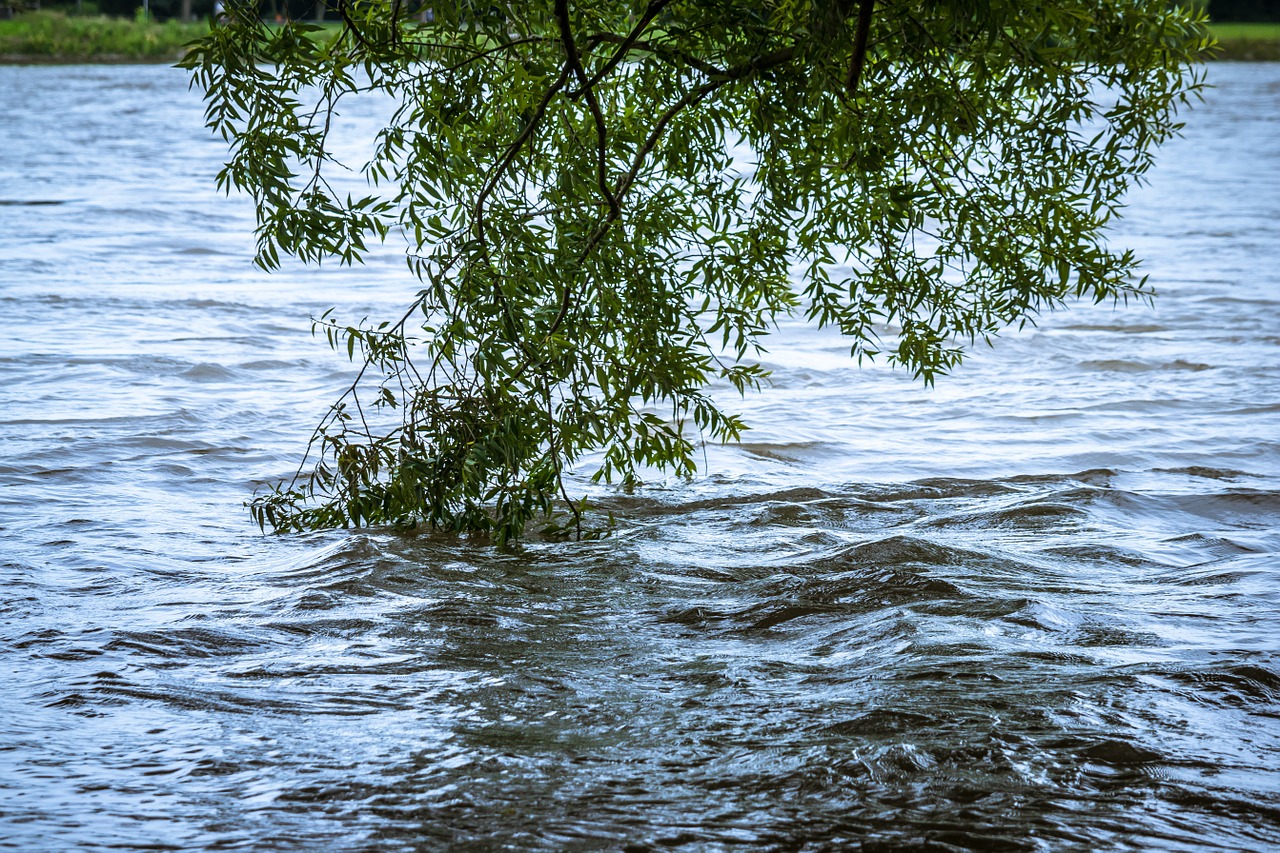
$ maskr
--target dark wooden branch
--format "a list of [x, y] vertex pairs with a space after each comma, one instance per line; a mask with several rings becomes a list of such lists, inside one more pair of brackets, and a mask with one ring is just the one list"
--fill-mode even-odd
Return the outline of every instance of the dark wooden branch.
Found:
[[[636, 50], [648, 52], [671, 64], [684, 64], [709, 77], [722, 76], [725, 71], [690, 54], [675, 50], [669, 46], [641, 40], [636, 40], [627, 46], [627, 52]], [[612, 33], [596, 33], [584, 39], [587, 43], [623, 43], [627, 39]]]
[[617, 200], [609, 189], [607, 173], [607, 129], [603, 114], [591, 83], [588, 79], [574, 40], [568, 9], [568, 0], [555, 0], [555, 14], [558, 22], [561, 38], [567, 57], [567, 64], [582, 85], [578, 91], [584, 95], [596, 126], [597, 138], [597, 181], [599, 190], [609, 206], [611, 218], [615, 218], [620, 211]]
[[866, 57], [868, 38], [874, 10], [875, 0], [861, 0], [855, 37], [854, 50], [845, 82], [845, 87], [850, 95], [856, 94]]
[[497, 53], [507, 51], [514, 47], [525, 44], [542, 42], [551, 40], [543, 37], [525, 37], [508, 41], [475, 53], [470, 56], [444, 69], [448, 73], [456, 72], [467, 65]]
[[503, 157], [496, 166], [478, 195], [474, 207], [475, 231], [479, 234], [483, 235], [483, 209], [487, 199], [518, 154], [532, 137], [545, 117], [547, 108], [554, 97], [564, 88], [572, 72], [567, 63], [557, 80], [548, 89], [539, 105], [520, 134], [507, 148]]
[[627, 36], [623, 38], [610, 58], [580, 89], [567, 93], [568, 97], [572, 99], [576, 98], [588, 91], [597, 84], [615, 68], [625, 57], [654, 18], [669, 4], [671, 0], [651, 0], [640, 19]]
[[336, 9], [345, 26], [352, 34], [360, 46], [367, 51], [371, 50], [371, 47], [351, 18], [347, 9], [347, 0], [339, 0], [336, 4]]
[[[798, 55], [795, 46], [777, 50], [726, 70], [716, 78], [688, 91], [659, 117], [649, 135], [636, 153], [628, 173], [620, 178], [613, 191], [614, 198], [620, 202], [634, 183], [645, 161], [665, 133], [668, 126], [681, 112], [696, 105], [719, 89], [731, 83], [784, 64]], [[577, 260], [580, 265], [591, 255], [620, 215], [620, 207], [611, 210], [609, 215], [594, 229]], [[572, 305], [573, 290], [566, 286], [560, 308], [547, 333], [547, 337], [555, 333], [565, 320]], [[523, 373], [523, 367], [517, 374]]]

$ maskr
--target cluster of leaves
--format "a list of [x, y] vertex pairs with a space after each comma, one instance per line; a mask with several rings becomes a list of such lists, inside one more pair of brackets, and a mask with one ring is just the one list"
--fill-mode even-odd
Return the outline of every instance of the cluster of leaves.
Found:
[[[882, 354], [928, 383], [960, 362], [964, 348], [1074, 296], [1105, 300], [1145, 294], [1131, 253], [1111, 251], [1103, 235], [1127, 188], [1150, 167], [1153, 147], [1179, 129], [1176, 112], [1202, 85], [1193, 64], [1209, 44], [1201, 16], [1152, 0], [720, 0], [439, 2], [425, 15], [392, 0], [341, 0], [342, 36], [326, 44], [312, 39], [306, 24], [268, 30], [247, 13], [211, 33], [184, 61], [208, 99], [207, 121], [233, 145], [220, 185], [253, 194], [259, 210], [259, 264], [272, 269], [281, 258], [360, 260], [368, 239], [403, 234], [420, 289], [402, 316], [379, 325], [344, 325], [326, 314], [316, 325], [364, 367], [312, 438], [317, 464], [252, 504], [257, 521], [280, 530], [383, 523], [493, 533], [500, 542], [519, 536], [531, 519], [565, 506], [576, 530], [580, 505], [564, 490], [565, 469], [592, 453], [599, 481], [632, 483], [648, 468], [686, 475], [695, 470], [695, 440], [732, 441], [746, 426], [707, 390], [717, 383], [745, 392], [768, 378], [755, 359], [778, 316], [796, 312], [846, 335], [854, 359]], [[339, 101], [373, 92], [397, 105], [364, 171], [375, 191], [365, 198], [343, 197], [328, 184], [330, 120]], [[396, 422], [376, 429], [374, 411], [396, 413]]]

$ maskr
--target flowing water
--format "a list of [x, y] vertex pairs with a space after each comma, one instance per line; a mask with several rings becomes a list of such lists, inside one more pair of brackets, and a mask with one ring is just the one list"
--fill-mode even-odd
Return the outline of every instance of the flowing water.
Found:
[[476, 850], [1264, 850], [1280, 848], [1280, 107], [1280, 64], [1213, 66], [1213, 89], [1134, 202], [1115, 239], [1139, 250], [1161, 295], [1154, 306], [1078, 306], [1004, 339], [930, 391], [889, 369], [851, 366], [838, 339], [793, 324], [780, 329], [770, 357], [776, 385], [741, 407], [755, 428], [743, 446], [707, 449], [705, 477], [599, 498], [620, 519], [617, 535], [597, 543], [531, 543], [510, 554], [464, 540], [369, 531], [262, 537], [240, 504], [263, 482], [285, 475], [351, 367], [309, 335], [308, 316], [335, 305], [347, 317], [390, 315], [413, 288], [393, 252], [353, 271], [291, 269], [270, 278], [253, 269], [251, 208], [211, 189], [224, 147], [208, 137], [182, 72], [160, 67], [0, 67], [0, 849]]

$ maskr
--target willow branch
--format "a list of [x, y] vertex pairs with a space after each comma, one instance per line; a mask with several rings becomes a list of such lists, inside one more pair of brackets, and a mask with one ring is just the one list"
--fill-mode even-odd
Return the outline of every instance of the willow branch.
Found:
[[641, 18], [627, 36], [623, 38], [611, 57], [588, 81], [584, 81], [582, 88], [566, 94], [569, 98], [574, 99], [589, 91], [614, 69], [630, 51], [644, 31], [656, 16], [669, 4], [671, 0], [652, 0], [648, 5]]
[[351, 32], [356, 41], [367, 51], [371, 50], [371, 46], [364, 37], [351, 18], [347, 9], [347, 0], [338, 0], [335, 7], [347, 30]]
[[473, 206], [475, 230], [479, 236], [483, 237], [483, 209], [488, 197], [494, 190], [519, 153], [533, 136], [544, 118], [551, 100], [561, 91], [568, 80], [571, 70], [566, 64], [557, 80], [549, 88], [523, 130], [507, 148], [498, 164], [490, 174], [485, 184], [482, 188]]
[[[614, 198], [620, 201], [630, 189], [649, 155], [661, 139], [670, 123], [683, 111], [696, 105], [722, 87], [751, 75], [784, 64], [794, 58], [797, 52], [796, 47], [787, 47], [726, 70], [717, 78], [689, 91], [659, 117], [652, 130], [634, 157], [631, 168], [618, 182], [613, 192]], [[621, 207], [609, 211], [609, 215], [595, 228], [577, 259], [579, 266], [594, 252], [612, 225], [621, 216]], [[552, 336], [564, 321], [572, 304], [573, 288], [566, 287], [558, 313], [545, 336]]]
[[[453, 73], [471, 63], [495, 54], [507, 51], [514, 47], [526, 44], [544, 42], [550, 40], [543, 37], [524, 37], [501, 43], [496, 46], [476, 52], [443, 70], [449, 73]], [[442, 45], [446, 47], [455, 47], [451, 45]]]
[[[566, 53], [568, 65], [581, 83], [581, 88], [577, 91], [585, 96], [596, 127], [597, 141], [597, 182], [599, 190], [609, 206], [611, 218], [615, 218], [619, 211], [618, 201], [609, 189], [607, 171], [607, 129], [602, 111], [592, 85], [588, 79], [575, 43], [569, 17], [567, 0], [556, 0], [555, 10], [562, 42]], [[567, 97], [574, 97], [573, 93], [566, 93]]]
[[860, 0], [859, 11], [853, 54], [845, 82], [845, 87], [851, 96], [856, 92], [865, 62], [869, 32], [874, 10], [875, 0]]

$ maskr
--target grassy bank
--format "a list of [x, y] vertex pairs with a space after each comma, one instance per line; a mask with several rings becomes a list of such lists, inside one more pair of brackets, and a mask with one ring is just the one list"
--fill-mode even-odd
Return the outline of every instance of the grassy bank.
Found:
[[1226, 60], [1249, 61], [1280, 61], [1280, 23], [1212, 23], [1209, 28], [1219, 42], [1219, 51], [1216, 58]]
[[[163, 24], [97, 16], [71, 16], [58, 12], [31, 12], [0, 22], [0, 62], [99, 62], [122, 61], [172, 61], [179, 57], [184, 44], [203, 35], [208, 26], [204, 21], [187, 24], [170, 21]], [[1213, 23], [1210, 30], [1220, 43], [1217, 59], [1250, 61], [1280, 61], [1280, 24]]]
[[123, 61], [174, 61], [181, 55], [183, 45], [203, 35], [208, 29], [204, 21], [187, 24], [171, 21], [162, 24], [97, 16], [70, 16], [57, 12], [31, 12], [6, 20], [0, 20], [0, 62], [100, 62]]

